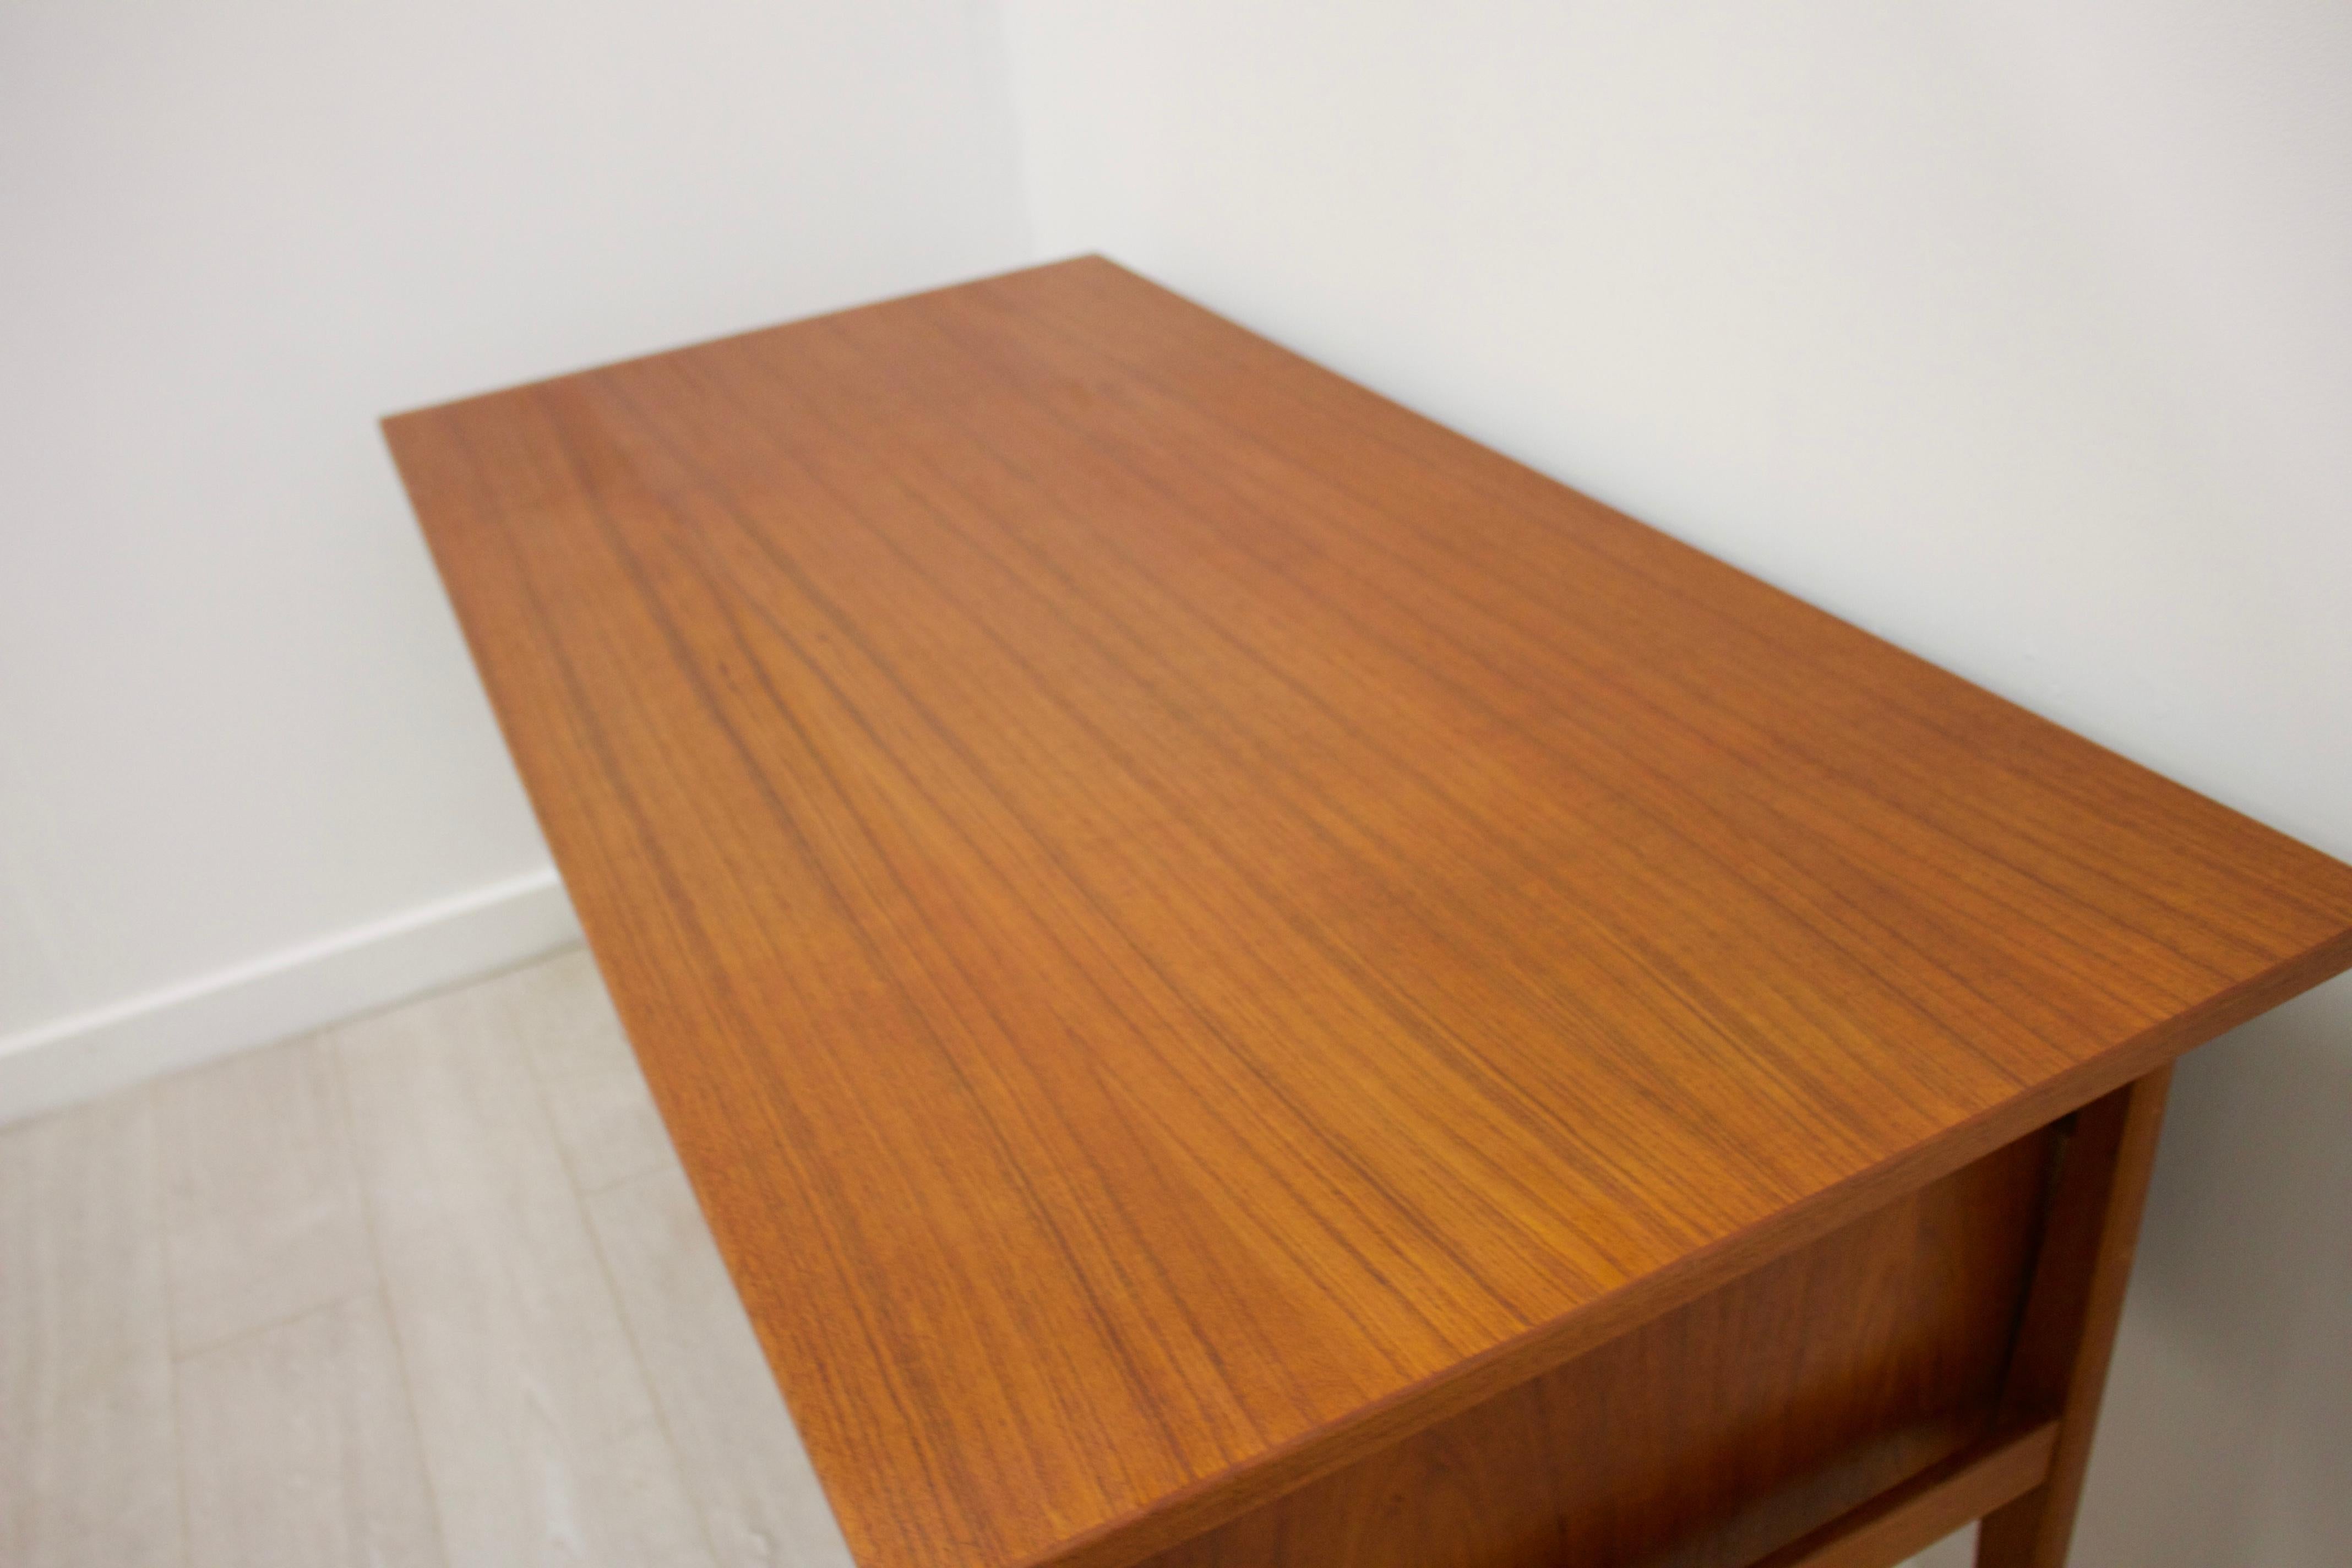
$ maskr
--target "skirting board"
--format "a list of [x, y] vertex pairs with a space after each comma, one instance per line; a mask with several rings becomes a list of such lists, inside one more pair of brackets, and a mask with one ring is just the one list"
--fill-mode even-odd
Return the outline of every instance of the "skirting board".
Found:
[[296, 1035], [515, 963], [580, 939], [579, 927], [554, 869], [544, 868], [102, 1007], [69, 1016], [0, 1039], [0, 1124], [55, 1110], [221, 1056]]

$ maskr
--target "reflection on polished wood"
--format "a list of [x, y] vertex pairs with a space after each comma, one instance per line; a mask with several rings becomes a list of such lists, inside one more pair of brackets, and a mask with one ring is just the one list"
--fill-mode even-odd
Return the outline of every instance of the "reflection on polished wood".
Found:
[[[1328, 1542], [1404, 1538], [1501, 1481], [1446, 1456], [1512, 1453], [1511, 1502], [1601, 1563], [1751, 1562], [1833, 1521], [1886, 1535], [1886, 1489], [1940, 1462], [1987, 1508], [1990, 1458], [2043, 1419], [2061, 1420], [2015, 1530], [2062, 1543], [2117, 1279], [2092, 1255], [2072, 1309], [2034, 1282], [2128, 1219], [2105, 1195], [2137, 1180], [2113, 1147], [2093, 1225], [2065, 1219], [2095, 1139], [2040, 1131], [2352, 962], [2352, 871], [1304, 362], [1103, 261], [1085, 259], [399, 416], [387, 431], [511, 746], [671, 1131], [854, 1551], [871, 1568], [1216, 1561], [1217, 1541], [1251, 1542], [1255, 1563], [1345, 1562]], [[2065, 1370], [2024, 1426], [1993, 1390], [2020, 1313]], [[2016, 1176], [2062, 1141], [2052, 1210]]]

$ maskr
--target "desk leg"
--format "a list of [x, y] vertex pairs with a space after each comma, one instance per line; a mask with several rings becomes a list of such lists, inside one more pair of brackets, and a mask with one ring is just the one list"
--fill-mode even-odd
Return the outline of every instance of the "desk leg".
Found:
[[2063, 1568], [2071, 1540], [2172, 1070], [2169, 1064], [2083, 1110], [2063, 1157], [2035, 1275], [2001, 1398], [2005, 1420], [2021, 1425], [2054, 1415], [2059, 1425], [2049, 1473], [2042, 1485], [1987, 1516], [1981, 1525], [1976, 1568]]

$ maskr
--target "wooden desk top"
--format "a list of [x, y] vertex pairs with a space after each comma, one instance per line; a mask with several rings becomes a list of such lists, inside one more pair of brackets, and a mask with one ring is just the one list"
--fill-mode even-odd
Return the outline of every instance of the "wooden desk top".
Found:
[[387, 432], [554, 852], [710, 1221], [856, 1553], [872, 1568], [1126, 1563], [1545, 1368], [2083, 1102], [2352, 963], [2352, 870], [1324, 372], [1103, 261], [1085, 259], [808, 321], [390, 419]]

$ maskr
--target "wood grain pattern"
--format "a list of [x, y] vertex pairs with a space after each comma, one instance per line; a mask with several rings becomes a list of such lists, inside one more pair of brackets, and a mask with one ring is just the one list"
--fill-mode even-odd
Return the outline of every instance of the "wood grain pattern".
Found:
[[2002, 1399], [2006, 1419], [2053, 1417], [2059, 1426], [2047, 1481], [1985, 1519], [1979, 1539], [1978, 1568], [2058, 1568], [2064, 1563], [2075, 1520], [2172, 1076], [2168, 1063], [2146, 1078], [2101, 1100], [2080, 1113], [2063, 1159], [2033, 1289], [2021, 1321]]
[[1325, 373], [1103, 261], [1054, 266], [395, 417], [387, 432], [518, 762], [655, 1092], [856, 1554], [872, 1568], [1129, 1563], [1503, 1391], [2013, 1140], [2352, 963], [2351, 870]]
[[1742, 1568], [1990, 1435], [2039, 1225], [2053, 1136], [2027, 1138], [1549, 1373], [1150, 1560], [1147, 1568]]

